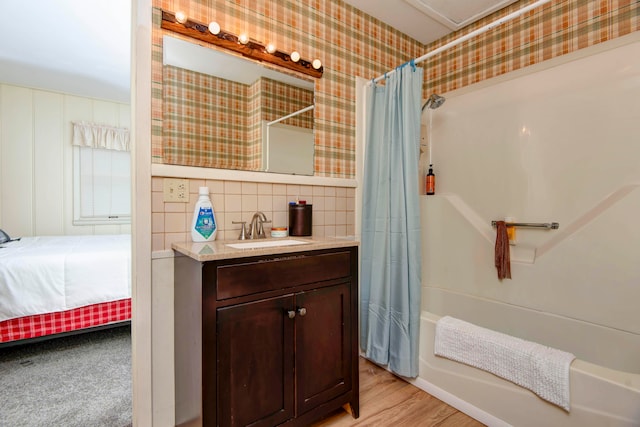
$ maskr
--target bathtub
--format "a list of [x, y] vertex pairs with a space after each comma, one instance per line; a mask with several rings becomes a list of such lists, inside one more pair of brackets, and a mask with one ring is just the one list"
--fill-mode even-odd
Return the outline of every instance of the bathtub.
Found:
[[[423, 116], [423, 126], [429, 125], [437, 166], [437, 195], [421, 196], [422, 248], [422, 301], [419, 376], [415, 384], [486, 424], [524, 426], [640, 426], [640, 222], [636, 221], [640, 205], [639, 145], [628, 144], [638, 134], [638, 92], [640, 88], [640, 31], [626, 37], [603, 43], [443, 94], [448, 99], [443, 107]], [[566, 411], [537, 397], [534, 393], [488, 373], [433, 355], [434, 325], [445, 314], [486, 328], [572, 353], [577, 356], [570, 368], [571, 411]], [[495, 231], [490, 221], [513, 215], [517, 222], [560, 222], [560, 229], [550, 230], [520, 227], [511, 250], [512, 280], [498, 281], [495, 266]], [[616, 110], [603, 115], [600, 107], [588, 100], [599, 98], [601, 93], [616, 100]], [[595, 165], [610, 165], [604, 174], [593, 174]], [[432, 163], [423, 156], [422, 165]]]
[[[424, 310], [421, 314], [420, 362], [419, 377], [411, 382], [415, 385], [482, 422], [491, 426], [612, 426], [640, 426], [640, 357], [628, 363], [635, 363], [635, 370], [627, 372], [609, 368], [577, 358], [573, 362], [570, 369], [571, 411], [567, 412], [560, 408], [541, 399], [532, 392], [484, 371], [434, 355], [435, 325], [440, 316]], [[550, 319], [533, 319], [537, 316], [554, 317], [546, 314], [523, 310], [515, 317], [512, 312], [514, 307], [485, 300], [467, 301], [473, 297], [441, 290], [442, 295], [435, 298], [440, 307], [449, 305], [455, 313], [448, 314], [484, 327], [497, 319], [508, 319], [509, 329], [517, 330], [521, 327], [523, 331], [531, 329], [531, 320], [539, 320], [535, 324], [542, 325]], [[556, 334], [565, 319], [558, 319], [560, 323], [553, 328], [544, 328], [550, 336]], [[476, 304], [476, 310], [470, 311], [471, 316], [460, 313], [471, 304]], [[625, 352], [624, 343], [620, 343], [617, 353]], [[600, 330], [592, 332], [594, 337], [603, 334]], [[568, 347], [562, 350], [576, 352]], [[638, 347], [633, 343], [632, 352]], [[523, 325], [517, 325], [519, 318]], [[594, 351], [599, 352], [596, 344]]]

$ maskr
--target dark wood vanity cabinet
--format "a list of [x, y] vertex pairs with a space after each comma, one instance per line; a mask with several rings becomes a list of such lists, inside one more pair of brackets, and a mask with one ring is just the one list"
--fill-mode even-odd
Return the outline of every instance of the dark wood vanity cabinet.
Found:
[[[357, 247], [341, 248], [199, 263], [202, 271], [202, 360], [202, 425], [207, 426], [246, 426], [307, 425], [348, 403], [354, 417], [358, 417], [357, 274]], [[176, 262], [176, 289], [181, 268]], [[187, 261], [186, 265], [195, 268], [196, 264]]]
[[217, 382], [218, 397], [216, 402], [205, 396], [205, 420], [208, 421], [208, 415], [217, 415], [218, 425], [225, 426], [266, 425], [278, 425], [292, 418], [295, 414], [294, 403], [294, 322], [284, 315], [294, 302], [294, 298], [290, 296], [227, 307], [218, 310], [218, 357], [215, 375]]

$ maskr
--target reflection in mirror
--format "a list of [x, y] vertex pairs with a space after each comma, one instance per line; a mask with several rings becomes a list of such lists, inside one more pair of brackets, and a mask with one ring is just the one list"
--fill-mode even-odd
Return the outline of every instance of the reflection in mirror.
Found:
[[163, 163], [191, 166], [312, 175], [314, 170], [313, 102], [313, 82], [274, 70], [252, 61], [164, 35], [163, 43]]

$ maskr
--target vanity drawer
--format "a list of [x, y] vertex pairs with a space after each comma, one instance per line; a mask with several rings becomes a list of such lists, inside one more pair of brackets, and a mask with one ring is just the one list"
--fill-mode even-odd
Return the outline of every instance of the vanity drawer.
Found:
[[217, 300], [221, 300], [231, 298], [318, 282], [349, 277], [351, 273], [350, 251], [312, 255], [295, 255], [264, 259], [257, 261], [216, 266]]

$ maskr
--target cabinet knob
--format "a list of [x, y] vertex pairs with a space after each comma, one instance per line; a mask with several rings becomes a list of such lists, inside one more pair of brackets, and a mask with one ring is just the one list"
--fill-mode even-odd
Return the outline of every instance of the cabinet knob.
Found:
[[296, 312], [292, 310], [289, 310], [287, 313], [289, 318], [292, 319], [296, 316]]
[[300, 308], [299, 307], [298, 312], [300, 316], [304, 316], [308, 313], [307, 312], [306, 308], [302, 307], [304, 308]]

